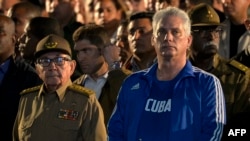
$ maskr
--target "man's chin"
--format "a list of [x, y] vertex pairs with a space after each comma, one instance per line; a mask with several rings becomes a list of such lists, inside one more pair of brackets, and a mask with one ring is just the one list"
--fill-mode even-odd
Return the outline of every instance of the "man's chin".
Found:
[[209, 54], [214, 55], [219, 52], [218, 51], [218, 50], [216, 46], [206, 46], [204, 49], [204, 54]]
[[62, 80], [58, 77], [47, 77], [45, 81], [48, 85], [56, 85], [60, 83], [61, 81]]
[[214, 52], [205, 52], [207, 53], [200, 54], [200, 58], [204, 58], [205, 59], [210, 58], [216, 55], [218, 53]]

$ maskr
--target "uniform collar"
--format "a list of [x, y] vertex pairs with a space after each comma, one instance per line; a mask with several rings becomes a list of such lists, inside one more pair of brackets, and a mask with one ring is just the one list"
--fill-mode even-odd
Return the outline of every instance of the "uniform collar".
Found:
[[[72, 85], [72, 81], [70, 80], [68, 81], [67, 82], [64, 86], [63, 86], [56, 90], [55, 92], [59, 98], [59, 99], [61, 102], [64, 97], [66, 90], [68, 86]], [[45, 84], [43, 84], [40, 89], [38, 96], [40, 97], [45, 94], [47, 94], [45, 90]]]

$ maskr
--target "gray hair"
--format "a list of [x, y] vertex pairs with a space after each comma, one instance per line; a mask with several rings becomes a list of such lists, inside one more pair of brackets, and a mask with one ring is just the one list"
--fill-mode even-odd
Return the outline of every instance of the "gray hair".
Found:
[[181, 18], [183, 22], [183, 26], [186, 33], [186, 35], [190, 35], [191, 33], [191, 24], [190, 19], [187, 13], [184, 11], [178, 8], [174, 7], [168, 7], [166, 8], [165, 8], [161, 10], [157, 11], [153, 17], [152, 25], [153, 27], [153, 34], [157, 35], [156, 34], [156, 30], [157, 26], [162, 19], [166, 17], [173, 16], [175, 16]]

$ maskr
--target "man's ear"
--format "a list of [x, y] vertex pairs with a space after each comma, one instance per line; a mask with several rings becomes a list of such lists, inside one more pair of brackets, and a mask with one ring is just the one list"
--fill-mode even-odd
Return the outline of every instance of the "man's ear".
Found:
[[193, 36], [191, 35], [189, 35], [188, 40], [188, 44], [187, 49], [189, 49], [191, 47], [193, 39]]
[[13, 44], [16, 44], [17, 40], [15, 35], [12, 35], [12, 40]]
[[76, 67], [76, 61], [74, 60], [73, 59], [70, 63], [71, 71], [71, 76], [74, 72]]
[[154, 48], [155, 47], [156, 39], [154, 35], [152, 35], [151, 40], [151, 44]]

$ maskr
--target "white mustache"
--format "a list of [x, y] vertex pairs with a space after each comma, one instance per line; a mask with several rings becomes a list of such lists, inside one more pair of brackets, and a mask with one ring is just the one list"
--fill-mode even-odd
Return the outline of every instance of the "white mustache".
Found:
[[212, 45], [217, 47], [218, 49], [218, 43], [212, 42], [214, 41], [208, 41], [210, 42], [206, 42], [203, 46], [203, 48], [207, 48], [205, 47], [210, 46]]

